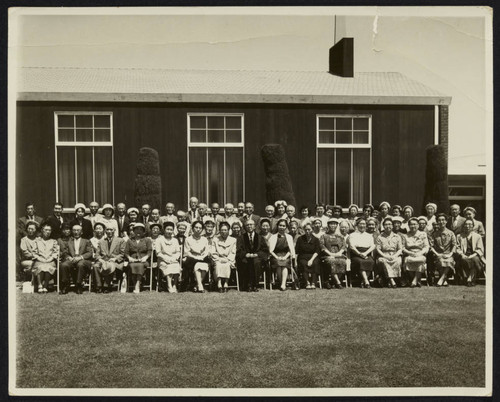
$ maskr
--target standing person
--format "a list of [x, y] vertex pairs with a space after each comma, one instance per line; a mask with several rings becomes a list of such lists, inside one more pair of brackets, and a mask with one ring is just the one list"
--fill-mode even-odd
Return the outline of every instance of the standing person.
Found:
[[237, 207], [236, 216], [238, 219], [242, 219], [245, 213], [245, 203], [243, 202], [238, 202]]
[[435, 255], [435, 264], [439, 271], [440, 277], [436, 285], [437, 287], [444, 286], [448, 286], [447, 279], [448, 272], [450, 269], [454, 270], [455, 262], [453, 256], [456, 251], [456, 238], [453, 232], [446, 228], [447, 220], [447, 216], [443, 213], [436, 214], [437, 229], [432, 232], [430, 239], [430, 251]]
[[232, 227], [233, 223], [237, 222], [241, 223], [239, 219], [234, 215], [234, 205], [231, 203], [226, 203], [224, 207], [224, 214], [223, 221], [227, 222]]
[[414, 212], [414, 208], [409, 205], [405, 205], [407, 206], [404, 206], [402, 212], [403, 216], [403, 220], [401, 224], [401, 230], [403, 234], [407, 233], [409, 230], [408, 223], [409, 219], [413, 216]]
[[[150, 212], [151, 214], [151, 208], [149, 204], [143, 204], [141, 207], [141, 212], [139, 216], [138, 221], [144, 224], [146, 231], [147, 234], [148, 232], [148, 225], [151, 219]], [[103, 213], [104, 211], [104, 206], [103, 208]]]
[[307, 223], [313, 224], [312, 223], [310, 216], [310, 210], [308, 206], [304, 205], [300, 207], [300, 216], [299, 220], [300, 222], [299, 227], [303, 229], [305, 233], [304, 226]]
[[297, 241], [301, 234], [299, 232], [299, 224], [297, 220], [293, 220], [288, 224], [289, 226], [289, 233], [293, 240], [294, 244], [295, 245]]
[[75, 211], [75, 215], [74, 219], [70, 221], [70, 227], [73, 227], [75, 225], [80, 225], [82, 228], [82, 237], [89, 240], [93, 235], [93, 226], [90, 220], [85, 219], [85, 212], [86, 208], [84, 204], [79, 203], [74, 206]]
[[324, 286], [328, 289], [332, 288], [329, 281], [330, 275], [334, 280], [334, 286], [338, 289], [343, 289], [339, 276], [340, 275], [345, 275], [346, 271], [346, 245], [344, 239], [344, 237], [337, 233], [339, 222], [338, 218], [333, 217], [329, 219], [327, 232], [323, 235], [320, 241], [321, 246], [321, 250], [324, 256], [323, 261], [325, 268], [323, 280]]
[[323, 222], [321, 218], [319, 217], [314, 217], [312, 220], [313, 235], [320, 240], [324, 233], [323, 226]]
[[133, 293], [140, 293], [142, 279], [146, 269], [149, 267], [149, 262], [152, 252], [152, 242], [150, 238], [145, 237], [146, 231], [145, 224], [138, 222], [133, 225], [134, 239], [128, 239], [125, 246], [125, 256], [129, 263], [129, 269], [134, 287]]
[[343, 210], [341, 205], [335, 205], [333, 206], [332, 207], [332, 213], [333, 211], [332, 217], [337, 218], [339, 221], [343, 218], [342, 217]]
[[282, 200], [277, 200], [274, 205], [275, 209], [275, 218], [278, 220], [287, 218], [286, 211], [287, 205], [286, 201]]
[[125, 240], [128, 240], [128, 238], [133, 238], [134, 236], [133, 227], [138, 221], [139, 211], [136, 207], [132, 207], [127, 210], [127, 214], [129, 219], [129, 224], [123, 236]]
[[92, 265], [93, 249], [90, 241], [82, 237], [82, 228], [79, 224], [72, 227], [72, 238], [68, 241], [68, 246], [61, 254], [61, 259], [62, 261], [60, 265], [61, 274], [62, 294], [67, 294], [71, 277], [76, 286], [76, 294], [83, 294], [83, 281], [89, 272]]
[[193, 272], [195, 277], [197, 286], [193, 291], [200, 293], [205, 293], [203, 282], [208, 271], [211, 261], [209, 253], [209, 246], [208, 239], [202, 235], [203, 228], [203, 223], [200, 221], [194, 221], [192, 224], [192, 235], [186, 238], [184, 248], [186, 259], [183, 264], [183, 269], [189, 272]]
[[391, 205], [386, 201], [384, 201], [379, 204], [379, 209], [378, 207], [379, 214], [377, 218], [379, 222], [378, 229], [380, 230], [384, 229], [382, 227], [382, 223], [385, 218], [390, 217], [389, 211], [391, 210]]
[[[287, 223], [289, 227], [293, 224], [291, 223], [294, 222], [297, 224], [297, 228], [301, 227], [300, 226], [300, 221], [299, 219], [295, 217], [296, 211], [295, 206], [291, 205], [288, 205], [286, 208], [286, 217]], [[303, 234], [302, 232], [299, 234]]]
[[164, 236], [159, 240], [157, 249], [158, 253], [159, 267], [163, 276], [167, 278], [167, 289], [169, 293], [177, 293], [178, 282], [181, 271], [180, 258], [181, 260], [181, 246], [177, 238], [173, 236], [174, 232], [174, 222], [166, 221], [164, 227]]
[[484, 226], [482, 222], [475, 219], [476, 214], [476, 210], [472, 207], [469, 206], [464, 209], [464, 215], [466, 219], [471, 219], [474, 223], [473, 231], [479, 234], [483, 239], [484, 241], [485, 234], [486, 234]]
[[160, 210], [156, 208], [153, 208], [151, 211], [148, 223], [149, 223], [150, 227], [150, 231], [151, 230], [151, 226], [152, 224], [156, 224], [160, 225], [160, 229], [162, 226], [162, 224], [160, 216]]
[[375, 248], [374, 239], [372, 235], [366, 232], [366, 220], [363, 218], [359, 218], [356, 226], [357, 230], [349, 235], [349, 244], [351, 259], [351, 269], [357, 274], [361, 274], [362, 281], [361, 286], [368, 289], [371, 288], [368, 278], [368, 273], [372, 272], [375, 264], [374, 260], [372, 256], [372, 252]]
[[227, 222], [223, 222], [220, 227], [220, 231], [214, 242], [214, 248], [213, 259], [215, 263], [215, 277], [217, 281], [217, 285], [220, 293], [227, 292], [228, 288], [228, 284], [231, 273], [236, 267], [236, 249], [237, 239], [229, 236], [229, 225]]
[[224, 220], [223, 216], [218, 212], [220, 212], [220, 208], [219, 204], [215, 202], [211, 204], [210, 209], [210, 213], [209, 215], [214, 219], [216, 227], [216, 233], [218, 233], [220, 228], [220, 225]]
[[427, 223], [427, 227], [426, 228], [428, 233], [432, 231], [433, 229], [433, 225], [436, 221], [436, 217], [435, 215], [437, 210], [437, 206], [435, 203], [429, 202], [425, 207]]
[[248, 292], [254, 291], [258, 292], [258, 285], [263, 263], [268, 257], [269, 250], [264, 238], [255, 232], [255, 222], [252, 220], [247, 220], [246, 225], [246, 233], [241, 236], [237, 239], [237, 258], [241, 263], [242, 269], [246, 275], [246, 286]]
[[267, 205], [265, 208], [265, 217], [269, 220], [271, 228], [271, 233], [275, 233], [276, 229], [277, 220], [275, 216], [275, 207], [272, 205]]
[[401, 206], [396, 204], [392, 206], [392, 216], [401, 216], [402, 212], [402, 208]]
[[463, 232], [457, 235], [457, 245], [458, 243], [457, 251], [459, 264], [461, 265], [467, 276], [467, 287], [475, 286], [476, 282], [477, 273], [482, 271], [482, 264], [481, 259], [484, 255], [484, 251], [483, 242], [481, 236], [473, 231], [474, 225], [474, 221], [471, 219], [466, 219], [463, 225]]
[[191, 197], [189, 200], [189, 209], [186, 217], [188, 222], [191, 223], [199, 219], [198, 209], [198, 205], [199, 201], [197, 197]]
[[375, 209], [373, 205], [371, 204], [365, 204], [363, 207], [363, 214], [362, 214], [365, 219], [367, 219], [372, 216], [373, 213]]
[[94, 227], [95, 223], [101, 220], [101, 219], [103, 215], [98, 212], [99, 208], [99, 203], [95, 202], [97, 201], [91, 201], [89, 205], [89, 211], [90, 211], [89, 215], [85, 215], [85, 219], [88, 219], [91, 223], [91, 227]]
[[167, 202], [165, 206], [165, 213], [166, 214], [161, 217], [162, 226], [163, 225], [167, 222], [172, 222], [174, 225], [174, 230], [178, 222], [178, 218], [175, 214], [175, 204], [171, 202]]
[[317, 277], [320, 271], [319, 261], [318, 257], [321, 251], [319, 239], [312, 234], [313, 231], [311, 223], [306, 222], [303, 228], [306, 233], [298, 238], [296, 246], [297, 262], [298, 268], [302, 275], [304, 285], [306, 289], [316, 289]]
[[358, 216], [359, 208], [356, 204], [351, 204], [348, 209], [348, 216], [345, 220], [347, 223], [349, 227], [349, 232], [351, 233], [355, 231], [357, 216]]
[[22, 277], [31, 277], [32, 270], [33, 264], [35, 260], [35, 256], [34, 251], [36, 247], [36, 241], [38, 228], [38, 224], [33, 219], [27, 222], [25, 229], [22, 231], [27, 233], [20, 241], [20, 261], [21, 265]]
[[53, 209], [53, 214], [49, 216], [44, 220], [44, 224], [47, 224], [51, 226], [51, 239], [58, 239], [61, 235], [61, 228], [64, 222], [66, 222], [62, 215], [63, 208], [63, 204], [59, 202], [55, 202]]
[[191, 233], [191, 225], [188, 220], [188, 216], [187, 213], [181, 210], [178, 210], [177, 213], [178, 223], [182, 222], [185, 224], [184, 227], [184, 236], [188, 237]]
[[250, 202], [246, 202], [245, 205], [245, 213], [241, 219], [242, 226], [244, 227], [247, 220], [250, 219], [254, 221], [256, 225], [257, 231], [259, 231], [260, 227], [260, 221], [261, 217], [255, 214], [254, 211], [254, 204]]
[[126, 241], [122, 238], [115, 235], [115, 229], [114, 225], [110, 225], [105, 228], [105, 236], [99, 239], [97, 247], [96, 260], [94, 265], [94, 269], [98, 293], [110, 293], [112, 288], [112, 282], [114, 273], [117, 272], [117, 276], [120, 280], [123, 269], [125, 254]]
[[317, 203], [315, 207], [315, 214], [313, 218], [314, 220], [319, 219], [320, 219], [322, 225], [322, 229], [326, 229], [329, 217], [325, 215], [325, 207], [323, 203]]
[[[269, 238], [269, 252], [271, 256], [270, 263], [273, 270], [277, 275], [277, 279], [280, 284], [280, 291], [286, 291], [286, 283], [289, 271], [292, 269], [292, 262], [295, 258], [295, 248], [293, 242], [293, 238], [285, 232], [288, 228], [286, 219], [279, 219], [277, 226], [278, 231]], [[299, 290], [298, 283], [294, 283], [294, 289]]]
[[210, 218], [209, 214], [208, 213], [208, 207], [206, 203], [205, 203], [202, 202], [198, 204], [198, 220], [205, 222], [206, 218]]
[[59, 253], [57, 241], [51, 238], [51, 232], [52, 228], [48, 223], [42, 224], [41, 237], [37, 237], [35, 240], [35, 246], [33, 249], [33, 253], [34, 261], [32, 269], [33, 274], [37, 277], [38, 287], [38, 293], [48, 293], [48, 284], [52, 275], [56, 272], [56, 263]]
[[429, 250], [428, 235], [423, 231], [419, 231], [419, 222], [417, 218], [413, 217], [408, 220], [409, 231], [404, 236], [403, 249], [403, 253], [405, 256], [405, 267], [407, 271], [413, 273], [411, 287], [421, 287], [421, 283], [420, 281], [422, 273], [424, 273], [426, 268], [426, 256]]
[[101, 219], [101, 223], [102, 221], [106, 227], [110, 225], [114, 227], [115, 231], [117, 234], [119, 230], [117, 221], [113, 218], [114, 214], [114, 207], [110, 204], [104, 204], [102, 208], [102, 211], [103, 215]]
[[43, 218], [36, 215], [35, 205], [31, 202], [27, 202], [25, 206], [25, 215], [19, 218], [17, 222], [17, 238], [19, 242], [22, 237], [27, 236], [27, 222], [35, 222], [37, 225], [37, 231], [43, 221]]
[[447, 228], [454, 232], [455, 236], [461, 233], [466, 219], [464, 217], [460, 216], [460, 207], [458, 204], [454, 204], [450, 206], [450, 217], [447, 223]]
[[389, 288], [396, 288], [397, 286], [394, 278], [398, 278], [401, 277], [401, 256], [403, 247], [401, 237], [397, 234], [393, 232], [393, 222], [391, 218], [386, 218], [383, 222], [384, 231], [378, 236], [375, 243], [378, 256], [377, 262], [380, 266], [380, 270], [383, 271], [387, 280]]
[[127, 211], [126, 206], [124, 203], [118, 203], [116, 206], [116, 214], [115, 218], [117, 222], [118, 230], [119, 231], [115, 233], [117, 237], [122, 237], [122, 238], [127, 236], [126, 232], [130, 224], [130, 221], [127, 215]]

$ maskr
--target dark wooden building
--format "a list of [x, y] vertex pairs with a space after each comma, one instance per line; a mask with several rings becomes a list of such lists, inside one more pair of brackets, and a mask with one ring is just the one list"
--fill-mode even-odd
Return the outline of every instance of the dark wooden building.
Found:
[[266, 71], [221, 71], [138, 69], [23, 68], [19, 76], [17, 106], [17, 198], [18, 216], [27, 200], [33, 200], [41, 213], [50, 212], [55, 199], [71, 209], [76, 202], [123, 203], [132, 206], [137, 155], [140, 147], [152, 147], [159, 152], [163, 202], [172, 201], [180, 208], [185, 208], [189, 197], [194, 195], [205, 201], [222, 203], [252, 200], [260, 213], [265, 205], [264, 168], [260, 154], [261, 146], [270, 143], [280, 143], [285, 151], [297, 203], [311, 205], [319, 201], [346, 207], [352, 202], [359, 204], [387, 201], [421, 208], [424, 188], [425, 148], [432, 144], [447, 144], [448, 109], [451, 99], [399, 73], [356, 73], [354, 77], [326, 71], [308, 72]]

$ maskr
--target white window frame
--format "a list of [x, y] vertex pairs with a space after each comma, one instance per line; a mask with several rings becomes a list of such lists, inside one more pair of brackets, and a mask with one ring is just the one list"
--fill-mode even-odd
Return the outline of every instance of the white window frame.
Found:
[[[324, 202], [328, 200], [319, 200], [319, 149], [351, 149], [351, 166], [350, 189], [350, 200], [353, 201], [353, 149], [370, 149], [370, 178], [369, 203], [372, 203], [372, 174], [373, 170], [372, 161], [372, 114], [317, 114], [316, 117], [316, 202]], [[368, 118], [368, 143], [362, 144], [346, 144], [324, 143], [319, 143], [320, 132], [328, 131], [330, 132], [333, 130], [319, 130], [319, 122], [321, 118]], [[334, 198], [333, 203], [337, 205], [336, 177], [334, 180]], [[336, 167], [336, 153], [334, 153], [334, 163]], [[360, 131], [365, 132], [367, 130], [354, 130], [353, 128], [352, 132]]]
[[[77, 197], [78, 187], [77, 171], [76, 167], [77, 161], [77, 147], [111, 147], [112, 181], [112, 203], [114, 206], [114, 200], [115, 196], [114, 189], [114, 157], [113, 134], [113, 112], [97, 111], [54, 111], [54, 118], [55, 160], [55, 166], [56, 200], [59, 200], [58, 169], [58, 159], [57, 155], [59, 147], [74, 147], [75, 153], [75, 199], [79, 202]], [[74, 116], [74, 127], [69, 127], [66, 129], [76, 129], [76, 116], [85, 115], [89, 115], [93, 116], [98, 115], [105, 115], [110, 117], [110, 141], [59, 141], [58, 134], [58, 129], [64, 129], [67, 127], [59, 127], [58, 116], [62, 115], [70, 115]], [[93, 171], [93, 199], [95, 199], [95, 190], [96, 186], [95, 179], [95, 155], [94, 148], [92, 153]], [[74, 212], [74, 206], [63, 208], [63, 212]], [[93, 123], [91, 127], [84, 129], [95, 129], [94, 124], [94, 119], [92, 119]]]
[[[242, 163], [243, 171], [243, 201], [245, 198], [245, 154], [244, 144], [245, 134], [244, 113], [208, 113], [190, 112], [186, 114], [187, 122], [187, 172], [188, 170], [187, 179], [187, 197], [188, 201], [190, 197], [190, 163], [189, 152], [191, 148], [206, 148], [208, 153], [208, 148], [243, 148], [243, 154]], [[241, 117], [241, 141], [237, 142], [219, 142], [215, 143], [209, 142], [191, 142], [191, 117]], [[227, 203], [226, 196], [226, 169], [224, 169], [224, 200], [219, 202]], [[222, 130], [226, 131], [225, 120], [224, 121], [224, 129], [208, 129], [208, 123], [206, 130]], [[209, 197], [209, 184], [207, 179], [206, 188], [206, 193]], [[224, 152], [224, 167], [226, 164], [226, 157]], [[207, 172], [208, 170], [208, 155], [207, 156]], [[233, 203], [238, 202], [237, 200], [232, 200]], [[210, 202], [207, 200], [202, 200], [205, 202]]]

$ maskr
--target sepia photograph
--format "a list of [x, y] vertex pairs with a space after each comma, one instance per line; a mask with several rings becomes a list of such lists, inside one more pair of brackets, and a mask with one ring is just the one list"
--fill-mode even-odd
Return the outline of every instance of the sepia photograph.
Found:
[[493, 9], [486, 7], [127, 7], [9, 8], [8, 44], [9, 394], [15, 396], [485, 396], [492, 394], [493, 164]]

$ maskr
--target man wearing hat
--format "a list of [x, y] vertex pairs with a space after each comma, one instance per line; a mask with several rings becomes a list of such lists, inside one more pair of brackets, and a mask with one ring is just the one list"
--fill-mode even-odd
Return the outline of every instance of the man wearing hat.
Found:
[[82, 237], [86, 239], [92, 238], [93, 234], [93, 227], [91, 221], [85, 218], [85, 212], [86, 208], [83, 203], [77, 203], [74, 208], [75, 212], [75, 218], [70, 221], [70, 227], [73, 227], [75, 225], [80, 225], [82, 228]]
[[77, 294], [82, 294], [83, 281], [90, 269], [92, 264], [91, 259], [92, 259], [93, 251], [90, 240], [82, 238], [82, 228], [79, 224], [72, 227], [72, 237], [68, 242], [67, 248], [62, 251], [60, 268], [61, 272], [61, 278], [62, 294], [68, 293], [70, 278], [71, 277], [76, 285], [76, 290]]
[[123, 276], [123, 267], [125, 247], [126, 242], [121, 238], [115, 235], [115, 230], [113, 225], [107, 225], [105, 231], [105, 236], [99, 240], [97, 249], [96, 258], [97, 260], [94, 266], [95, 270], [95, 274], [98, 292], [108, 293], [111, 291], [113, 276], [116, 270], [116, 277], [120, 280]]
[[91, 224], [91, 227], [94, 227], [95, 223], [101, 220], [101, 219], [103, 215], [99, 213], [98, 214], [99, 205], [100, 204], [95, 201], [93, 201], [89, 204], [89, 208], [90, 212], [88, 216], [87, 214], [84, 218], [90, 220]]

